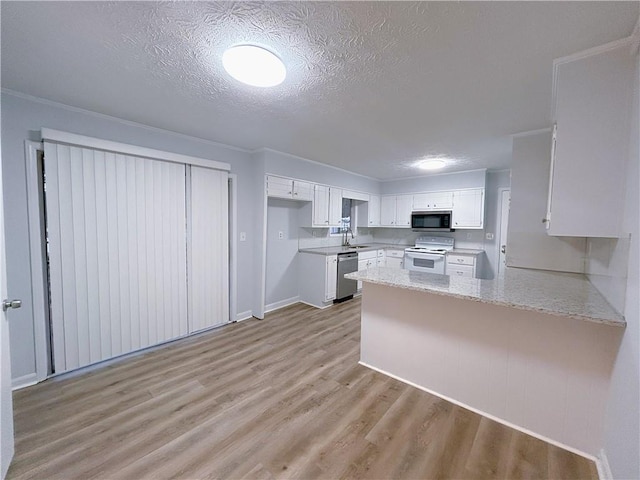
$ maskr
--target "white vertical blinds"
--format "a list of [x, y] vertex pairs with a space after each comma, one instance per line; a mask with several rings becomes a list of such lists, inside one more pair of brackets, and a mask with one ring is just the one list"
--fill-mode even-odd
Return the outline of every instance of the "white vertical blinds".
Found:
[[53, 143], [45, 142], [46, 214], [49, 258], [51, 322], [55, 373], [63, 372], [136, 350], [187, 334], [189, 329], [187, 322], [185, 165]]
[[228, 223], [228, 172], [192, 166], [190, 172], [190, 197], [189, 214], [190, 237], [189, 254], [189, 331], [193, 332], [225, 323], [229, 321]]

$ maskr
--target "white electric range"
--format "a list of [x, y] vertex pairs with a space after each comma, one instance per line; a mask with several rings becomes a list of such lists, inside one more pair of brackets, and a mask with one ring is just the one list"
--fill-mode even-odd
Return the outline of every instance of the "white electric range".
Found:
[[405, 248], [404, 264], [404, 268], [413, 271], [417, 271], [441, 274], [445, 274], [446, 257], [446, 253], [454, 248], [454, 239], [446, 237], [426, 236], [419, 236], [414, 247]]

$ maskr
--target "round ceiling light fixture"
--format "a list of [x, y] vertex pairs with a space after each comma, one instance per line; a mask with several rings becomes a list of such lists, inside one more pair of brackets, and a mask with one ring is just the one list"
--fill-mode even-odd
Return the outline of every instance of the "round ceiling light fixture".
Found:
[[254, 45], [245, 44], [241, 45], [237, 45], [226, 50], [221, 58], [225, 69], [232, 77], [241, 82], [252, 86], [261, 87], [272, 87], [278, 85], [283, 82], [286, 76], [286, 67], [279, 57], [267, 49]]
[[417, 163], [417, 167], [424, 170], [438, 170], [444, 168], [446, 165], [446, 161], [441, 158], [429, 158], [422, 160]]

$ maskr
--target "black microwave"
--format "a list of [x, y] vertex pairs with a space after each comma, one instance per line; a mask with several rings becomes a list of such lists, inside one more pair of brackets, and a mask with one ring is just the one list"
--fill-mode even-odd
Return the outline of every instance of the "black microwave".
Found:
[[411, 228], [416, 231], [455, 231], [451, 228], [452, 224], [452, 211], [414, 211], [411, 215]]

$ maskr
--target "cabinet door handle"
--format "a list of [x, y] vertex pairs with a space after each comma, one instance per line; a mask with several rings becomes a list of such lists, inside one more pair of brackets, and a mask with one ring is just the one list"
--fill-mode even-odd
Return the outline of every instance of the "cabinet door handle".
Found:
[[22, 301], [18, 299], [13, 299], [15, 300], [3, 300], [2, 303], [2, 310], [6, 312], [9, 308], [14, 309], [21, 308], [22, 304]]

